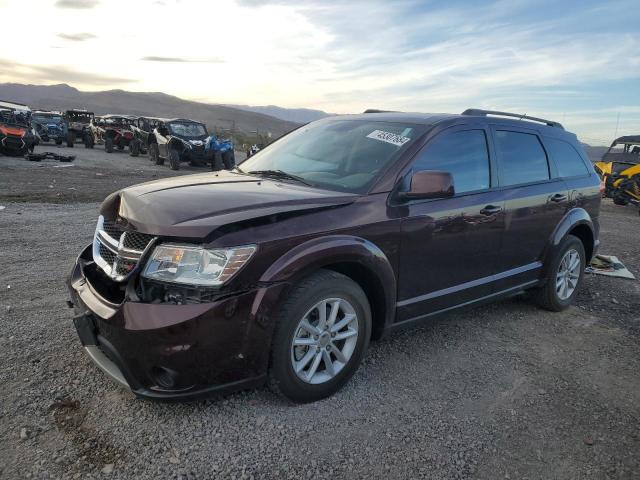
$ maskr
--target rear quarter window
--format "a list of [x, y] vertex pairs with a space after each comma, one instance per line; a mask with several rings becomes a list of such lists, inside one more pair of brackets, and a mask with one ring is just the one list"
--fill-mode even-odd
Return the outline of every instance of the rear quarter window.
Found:
[[551, 138], [545, 138], [545, 145], [558, 170], [559, 177], [571, 177], [585, 175], [590, 173], [581, 156], [571, 144], [562, 140]]
[[498, 130], [494, 132], [495, 145], [502, 177], [501, 184], [507, 186], [548, 180], [550, 176], [548, 161], [545, 151], [537, 135], [512, 131]]

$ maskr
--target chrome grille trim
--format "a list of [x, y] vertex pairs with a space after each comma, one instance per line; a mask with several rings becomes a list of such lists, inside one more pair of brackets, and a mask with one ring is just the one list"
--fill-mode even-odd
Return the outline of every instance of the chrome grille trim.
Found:
[[[134, 232], [123, 231], [117, 239], [111, 236], [107, 231], [115, 233], [113, 228], [105, 226], [105, 218], [100, 214], [97, 224], [93, 244], [93, 257], [95, 262], [109, 277], [118, 282], [126, 280], [137, 266], [141, 258], [155, 242], [156, 238], [150, 235], [138, 234]], [[147, 236], [149, 239], [144, 249], [140, 250], [128, 248], [124, 246], [127, 241], [127, 235]], [[101, 248], [109, 251], [102, 255]]]

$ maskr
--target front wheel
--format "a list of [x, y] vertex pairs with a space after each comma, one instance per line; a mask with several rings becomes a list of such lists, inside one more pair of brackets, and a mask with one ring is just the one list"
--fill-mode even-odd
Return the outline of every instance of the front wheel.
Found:
[[93, 149], [94, 147], [94, 139], [92, 135], [91, 134], [87, 134], [85, 137], [85, 148], [89, 149]]
[[67, 147], [73, 148], [75, 141], [75, 133], [73, 132], [69, 132], [67, 135], [66, 141]]
[[105, 140], [105, 149], [106, 153], [112, 153], [113, 151], [114, 145], [113, 140], [111, 137], [107, 137]]
[[55, 144], [59, 146], [60, 145], [63, 143], [62, 139], [56, 139], [55, 142]]
[[586, 264], [586, 257], [584, 247], [580, 239], [572, 235], [567, 235], [554, 251], [547, 267], [543, 286], [535, 292], [537, 302], [542, 308], [552, 311], [561, 311], [569, 307], [573, 302], [582, 283]]
[[133, 139], [132, 141], [131, 139], [129, 146], [129, 150], [130, 156], [135, 157], [137, 157], [140, 153], [140, 144], [137, 140]]
[[179, 170], [180, 168], [180, 154], [177, 150], [173, 149], [169, 149], [169, 162], [171, 170]]
[[270, 386], [294, 402], [313, 402], [332, 395], [348, 382], [358, 368], [367, 349], [371, 333], [371, 312], [367, 297], [359, 285], [344, 275], [329, 270], [321, 270], [298, 284], [289, 294], [279, 313], [272, 346], [270, 374]]

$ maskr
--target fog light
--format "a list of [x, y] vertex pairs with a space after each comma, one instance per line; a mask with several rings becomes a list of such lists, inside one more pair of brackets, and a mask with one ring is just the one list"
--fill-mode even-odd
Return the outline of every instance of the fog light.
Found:
[[173, 389], [175, 386], [178, 373], [170, 369], [163, 367], [158, 366], [154, 366], [151, 370], [151, 376], [157, 385], [163, 388], [168, 389]]

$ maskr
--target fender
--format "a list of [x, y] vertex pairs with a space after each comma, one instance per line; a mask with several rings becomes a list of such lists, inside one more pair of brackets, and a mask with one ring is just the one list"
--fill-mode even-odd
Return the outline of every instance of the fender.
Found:
[[[365, 270], [374, 290], [369, 289], [368, 294], [373, 297], [372, 308], [379, 312], [380, 317], [377, 323], [377, 330], [384, 330], [392, 323], [395, 315], [396, 291], [396, 277], [391, 264], [382, 250], [371, 242], [363, 238], [345, 235], [333, 235], [309, 240], [290, 250], [273, 263], [264, 273], [260, 279], [262, 284], [285, 283], [292, 283], [295, 279], [304, 277], [322, 268], [341, 263], [356, 263]], [[260, 306], [254, 304], [252, 311], [256, 312]], [[263, 301], [258, 295], [256, 302]]]
[[592, 218], [587, 211], [582, 208], [574, 208], [567, 212], [558, 224], [552, 234], [545, 249], [543, 258], [545, 264], [547, 258], [551, 251], [559, 245], [562, 240], [571, 230], [580, 225], [586, 225], [589, 229], [594, 240], [594, 244], [592, 246], [592, 252], [595, 252], [598, 243], [596, 231]]

